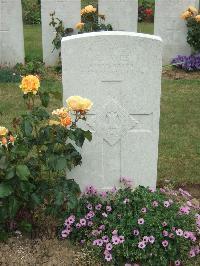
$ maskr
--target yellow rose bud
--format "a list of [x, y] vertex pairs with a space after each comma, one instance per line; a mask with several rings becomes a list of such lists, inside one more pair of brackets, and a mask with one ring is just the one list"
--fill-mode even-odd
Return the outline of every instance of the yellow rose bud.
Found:
[[200, 22], [200, 15], [197, 15], [195, 18], [196, 21], [199, 22]]
[[76, 24], [75, 28], [79, 30], [82, 30], [85, 24], [85, 23], [80, 22]]
[[192, 13], [189, 11], [184, 11], [186, 12], [182, 13], [181, 17], [182, 19], [186, 19], [192, 16]]
[[4, 136], [8, 133], [8, 129], [4, 127], [0, 126], [0, 136]]
[[24, 93], [25, 94], [30, 93], [37, 94], [38, 90], [40, 86], [40, 82], [38, 77], [33, 75], [28, 75], [24, 77], [23, 77], [20, 87]]
[[188, 11], [192, 13], [193, 14], [198, 14], [198, 10], [194, 7], [193, 6], [189, 6], [188, 9]]

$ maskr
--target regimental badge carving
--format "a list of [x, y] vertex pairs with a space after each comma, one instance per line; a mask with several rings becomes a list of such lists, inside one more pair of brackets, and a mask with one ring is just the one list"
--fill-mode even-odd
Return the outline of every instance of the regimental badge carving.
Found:
[[101, 110], [98, 110], [97, 115], [93, 116], [93, 117], [88, 123], [89, 127], [94, 130], [97, 135], [101, 137], [108, 143], [112, 146], [116, 144], [119, 140], [125, 136], [127, 132], [137, 126], [139, 122], [130, 116], [128, 112], [116, 101], [112, 100], [111, 100], [105, 104], [102, 108]]

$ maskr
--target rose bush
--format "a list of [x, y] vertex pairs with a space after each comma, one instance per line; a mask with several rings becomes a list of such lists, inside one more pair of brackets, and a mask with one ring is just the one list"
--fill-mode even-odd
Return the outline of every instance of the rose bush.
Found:
[[187, 10], [182, 13], [181, 18], [185, 20], [186, 20], [188, 30], [187, 37], [187, 41], [189, 45], [193, 48], [194, 52], [200, 52], [200, 14], [198, 10], [194, 7], [193, 6], [189, 6]]
[[61, 238], [68, 238], [74, 241], [88, 246], [100, 258], [104, 261], [104, 264], [121, 265], [152, 265], [152, 266], [159, 265], [189, 265], [186, 263], [196, 257], [199, 253], [200, 215], [196, 212], [200, 209], [197, 203], [192, 200], [188, 192], [181, 189], [178, 192], [168, 188], [162, 189], [152, 189], [141, 187], [132, 190], [130, 181], [123, 177], [121, 181], [125, 184], [125, 188], [121, 189], [98, 193], [94, 187], [88, 187], [80, 199], [78, 207], [73, 212], [69, 212], [64, 224], [64, 228], [61, 233]]
[[104, 31], [112, 31], [112, 27], [110, 24], [106, 25], [104, 23], [105, 19], [105, 15], [101, 14], [98, 14], [97, 9], [91, 5], [89, 5], [82, 9], [81, 10], [81, 22], [77, 23], [75, 28], [79, 30], [79, 33], [89, 32]]
[[59, 220], [63, 220], [63, 211], [74, 208], [77, 202], [77, 198], [80, 193], [79, 187], [74, 180], [66, 179], [66, 170], [70, 171], [74, 167], [81, 164], [82, 158], [80, 153], [77, 148], [82, 146], [86, 139], [90, 141], [92, 137], [90, 131], [85, 131], [78, 127], [78, 120], [86, 120], [86, 115], [92, 105], [91, 101], [80, 97], [70, 97], [71, 101], [76, 98], [77, 103], [80, 108], [71, 105], [53, 111], [51, 116], [46, 109], [49, 103], [49, 93], [40, 88], [40, 82], [38, 76], [28, 75], [23, 78], [20, 87], [23, 93], [24, 100], [27, 107], [27, 112], [20, 117], [13, 120], [14, 131], [12, 132], [1, 125], [0, 130], [0, 238], [4, 238], [10, 232], [17, 229], [21, 230], [30, 231], [34, 228], [35, 213], [39, 208], [45, 215], [49, 215]]

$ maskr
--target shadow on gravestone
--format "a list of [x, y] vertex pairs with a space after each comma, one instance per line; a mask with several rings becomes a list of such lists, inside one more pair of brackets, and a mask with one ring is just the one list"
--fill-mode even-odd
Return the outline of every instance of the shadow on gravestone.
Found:
[[88, 185], [92, 185], [101, 190], [106, 189], [110, 189], [114, 186], [119, 187], [119, 177], [128, 177], [132, 179], [135, 186], [141, 185], [156, 187], [159, 129], [160, 103], [161, 86], [162, 50], [162, 42], [160, 38], [155, 36], [128, 32], [115, 32], [110, 32], [90, 33], [63, 38], [62, 43], [63, 94], [63, 101], [66, 106], [65, 99], [72, 95], [79, 95], [91, 99], [94, 104], [93, 108], [88, 115], [87, 124], [87, 129], [91, 130], [93, 134], [93, 139], [91, 143], [85, 144], [81, 152], [83, 157], [83, 164], [66, 175], [70, 178], [74, 178], [79, 184], [82, 190]]

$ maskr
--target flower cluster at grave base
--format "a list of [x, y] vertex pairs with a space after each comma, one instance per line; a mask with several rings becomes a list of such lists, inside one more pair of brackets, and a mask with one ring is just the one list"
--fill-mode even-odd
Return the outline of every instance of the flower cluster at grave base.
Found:
[[110, 31], [112, 30], [112, 26], [110, 24], [106, 25], [104, 23], [105, 19], [105, 15], [101, 14], [98, 14], [97, 9], [91, 5], [89, 5], [81, 9], [81, 22], [77, 23], [75, 26], [75, 28], [79, 30], [79, 33], [98, 31], [103, 31], [101, 30], [108, 31], [108, 30]]
[[199, 71], [200, 69], [200, 54], [196, 54], [198, 55], [183, 56], [179, 55], [174, 58], [173, 59], [171, 63], [174, 66], [178, 68], [182, 69], [186, 71]]
[[120, 181], [125, 183], [125, 187], [118, 190], [114, 188], [112, 190], [99, 193], [93, 186], [88, 187], [80, 199], [78, 209], [68, 215], [64, 223], [64, 227], [61, 233], [61, 238], [68, 238], [83, 245], [87, 245], [100, 258], [106, 263], [112, 263], [116, 265], [154, 265], [166, 266], [169, 265], [187, 265], [187, 261], [197, 257], [200, 252], [199, 244], [200, 224], [200, 216], [197, 212], [200, 207], [194, 203], [189, 193], [181, 189], [177, 191], [168, 188], [160, 189], [154, 189], [139, 187], [134, 190], [131, 189], [130, 182], [124, 178]]
[[189, 6], [188, 9], [181, 14], [181, 18], [184, 20], [186, 20], [187, 28], [188, 28], [187, 39], [188, 44], [192, 47], [195, 52], [200, 52], [200, 13], [195, 7], [191, 6]]
[[88, 111], [92, 108], [92, 102], [88, 99], [77, 96], [72, 96], [67, 99], [67, 107], [63, 107], [55, 110], [52, 113], [56, 120], [51, 120], [51, 116], [47, 109], [50, 99], [49, 92], [40, 87], [40, 81], [37, 76], [29, 75], [22, 78], [22, 82], [19, 86], [23, 93], [23, 98], [27, 107], [27, 111], [19, 117], [13, 119], [13, 132], [0, 125], [0, 240], [4, 239], [10, 235], [13, 231], [17, 230], [30, 233], [43, 219], [37, 216], [38, 212], [44, 218], [47, 214], [50, 220], [54, 219], [59, 223], [63, 218], [63, 212], [75, 206], [80, 193], [80, 189], [77, 183], [73, 180], [66, 179], [65, 173], [75, 167], [82, 164], [82, 157], [79, 150], [83, 145], [86, 140], [91, 141], [92, 135], [90, 131], [81, 129], [78, 125], [79, 120], [86, 120]]

